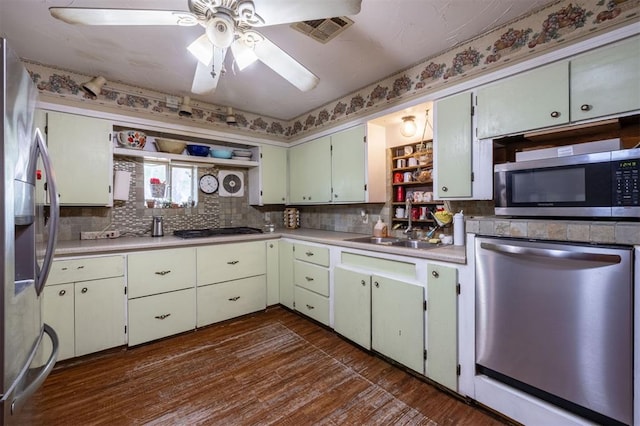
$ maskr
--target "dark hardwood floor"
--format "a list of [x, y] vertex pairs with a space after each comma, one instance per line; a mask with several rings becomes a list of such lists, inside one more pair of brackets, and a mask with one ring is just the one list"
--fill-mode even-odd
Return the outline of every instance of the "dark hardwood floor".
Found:
[[500, 420], [449, 395], [420, 379], [346, 341], [333, 332], [280, 307], [274, 307], [262, 312], [197, 330], [167, 339], [128, 349], [123, 348], [60, 363], [25, 408], [23, 424], [46, 425], [115, 425], [164, 424], [261, 425], [265, 424], [316, 425], [367, 425], [371, 424], [448, 425], [502, 425]]

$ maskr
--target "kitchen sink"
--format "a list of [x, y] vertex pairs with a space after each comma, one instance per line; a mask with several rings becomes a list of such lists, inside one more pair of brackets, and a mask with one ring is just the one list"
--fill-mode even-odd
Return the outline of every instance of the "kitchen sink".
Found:
[[432, 244], [428, 242], [419, 240], [413, 240], [403, 239], [391, 237], [374, 237], [369, 236], [365, 237], [360, 237], [346, 240], [352, 242], [368, 243], [372, 244], [391, 246], [411, 248], [420, 249], [430, 249], [435, 248], [440, 246], [440, 244]]

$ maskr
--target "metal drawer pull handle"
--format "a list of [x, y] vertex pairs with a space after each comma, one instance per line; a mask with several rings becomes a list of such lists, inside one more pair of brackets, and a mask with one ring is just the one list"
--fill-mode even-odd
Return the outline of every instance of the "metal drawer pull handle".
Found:
[[366, 284], [365, 280], [361, 280], [362, 287], [363, 286], [367, 285]]
[[234, 265], [240, 262], [237, 260], [233, 260], [235, 261], [230, 261], [226, 263], [230, 265]]
[[309, 282], [314, 280], [314, 279], [313, 277], [305, 276], [306, 281], [307, 281]]
[[81, 289], [81, 293], [87, 293], [88, 289], [85, 287]]
[[165, 270], [167, 271], [163, 271], [155, 272], [155, 274], [163, 276], [168, 274], [172, 271], [170, 270]]
[[168, 314], [164, 314], [157, 316], [154, 317], [157, 319], [163, 320], [165, 319], [171, 315], [169, 312]]
[[69, 268], [65, 267], [64, 267], [60, 270], [65, 271]]
[[377, 287], [379, 287], [379, 283], [378, 282], [374, 282], [375, 287], [379, 288]]
[[66, 294], [66, 290], [60, 290], [59, 292], [59, 296], [64, 296]]
[[77, 269], [79, 270], [80, 269], [84, 269], [84, 266], [78, 266]]
[[314, 254], [313, 252], [309, 251], [308, 250], [305, 254], [308, 256], [313, 256]]
[[551, 112], [550, 116], [553, 118], [557, 118], [561, 115], [560, 114], [558, 111], [555, 111]]
[[227, 300], [231, 301], [236, 301], [240, 299], [240, 296], [234, 296], [236, 297], [232, 297]]
[[439, 277], [439, 273], [438, 272], [434, 270], [433, 272], [432, 270], [432, 276], [436, 278], [437, 278]]
[[314, 306], [307, 304], [306, 303], [306, 307], [310, 310], [314, 309]]

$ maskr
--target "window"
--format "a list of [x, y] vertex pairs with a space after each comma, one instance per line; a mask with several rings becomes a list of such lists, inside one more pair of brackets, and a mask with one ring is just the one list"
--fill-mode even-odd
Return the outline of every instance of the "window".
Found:
[[195, 206], [197, 199], [197, 166], [185, 164], [176, 164], [146, 161], [144, 164], [144, 192], [147, 203], [147, 207], [164, 208], [177, 207], [190, 207]]

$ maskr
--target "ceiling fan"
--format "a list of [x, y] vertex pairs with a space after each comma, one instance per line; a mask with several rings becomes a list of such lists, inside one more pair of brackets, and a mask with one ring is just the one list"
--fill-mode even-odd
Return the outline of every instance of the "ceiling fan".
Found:
[[73, 7], [53, 7], [49, 9], [52, 16], [69, 24], [100, 25], [167, 25], [190, 26], [200, 25], [205, 28], [205, 33], [190, 44], [187, 48], [198, 60], [191, 91], [197, 94], [209, 93], [216, 88], [220, 77], [224, 72], [224, 61], [228, 48], [232, 51], [235, 61], [240, 71], [258, 59], [303, 92], [313, 89], [319, 81], [317, 76], [253, 28], [347, 15], [354, 15], [360, 12], [361, 0], [188, 0], [189, 11], [138, 9], [109, 9]]

